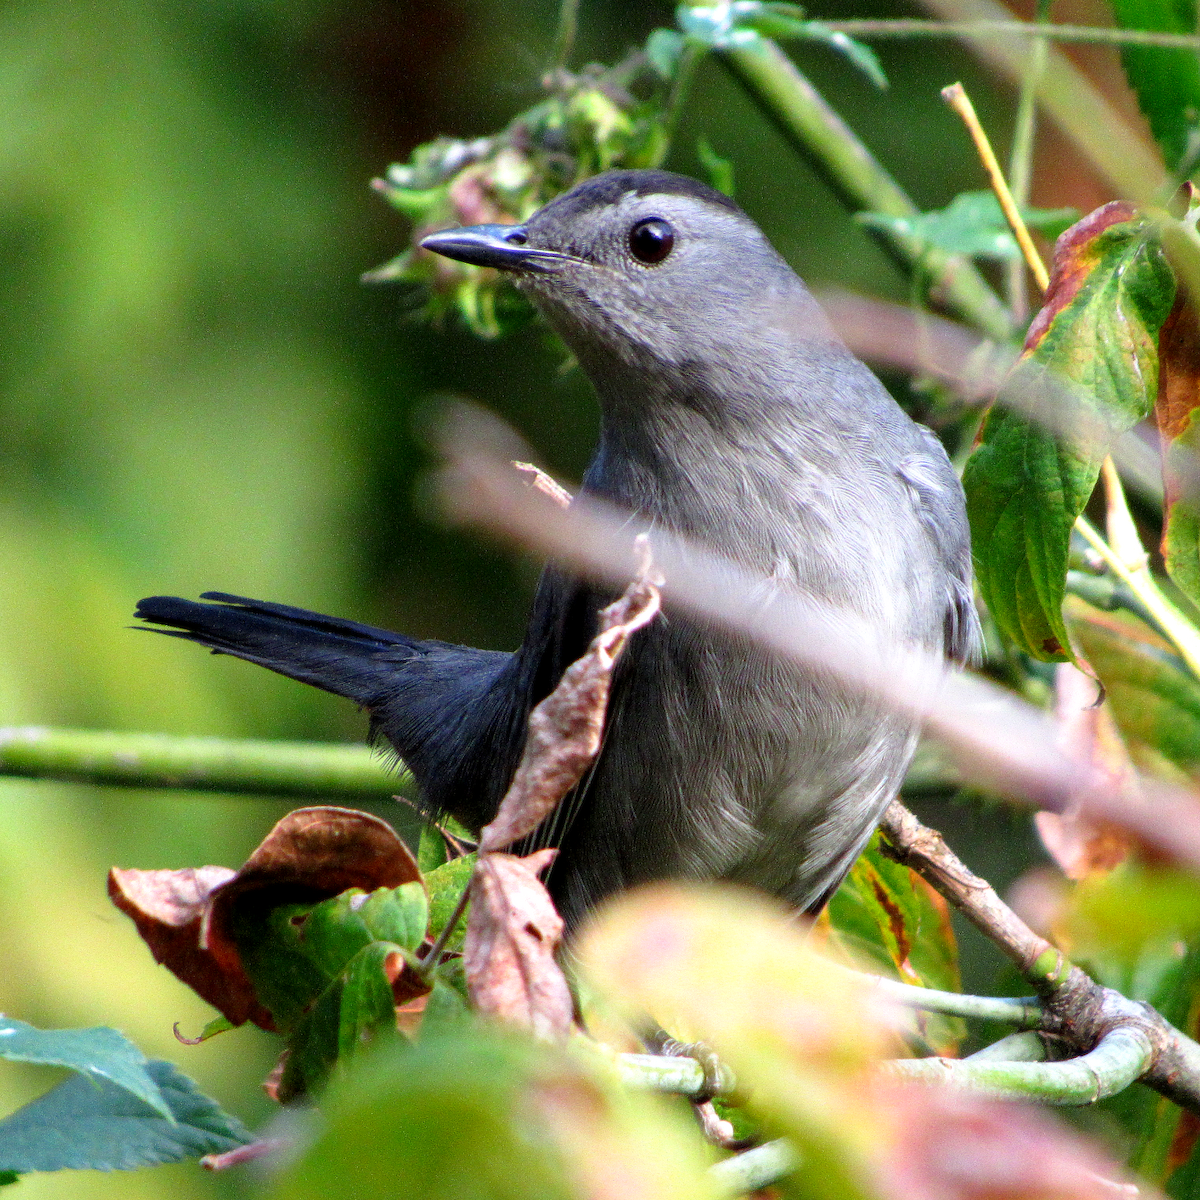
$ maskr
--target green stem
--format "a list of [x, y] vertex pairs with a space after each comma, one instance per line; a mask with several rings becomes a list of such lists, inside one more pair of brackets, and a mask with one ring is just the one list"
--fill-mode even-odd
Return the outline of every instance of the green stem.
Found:
[[561, 0], [553, 53], [552, 70], [560, 72], [566, 69], [573, 49], [577, 31], [580, 0]]
[[[700, 1095], [709, 1089], [710, 1081], [706, 1079], [704, 1067], [696, 1059], [686, 1056], [623, 1053], [617, 1056], [617, 1069], [622, 1082], [633, 1087], [688, 1096]], [[735, 1080], [723, 1062], [720, 1066], [722, 1078], [716, 1094], [725, 1096], [734, 1090]]]
[[730, 1157], [711, 1166], [708, 1171], [710, 1179], [716, 1184], [719, 1191], [731, 1197], [744, 1195], [765, 1188], [795, 1170], [800, 1161], [800, 1156], [794, 1147], [784, 1139], [777, 1139]]
[[1004, 1037], [969, 1056], [967, 1061], [1040, 1062], [1047, 1058], [1045, 1043], [1038, 1033], [1027, 1030]]
[[[722, 61], [795, 147], [807, 156], [849, 207], [903, 217], [917, 215], [918, 207], [775, 43], [763, 38], [749, 45], [719, 52]], [[1007, 310], [977, 270], [966, 260], [931, 247], [919, 239], [885, 230], [875, 233], [906, 272], [920, 271], [933, 281], [940, 301], [989, 337], [1004, 341], [1012, 334], [1012, 324]]]
[[1154, 1053], [1149, 1040], [1139, 1029], [1126, 1025], [1108, 1032], [1090, 1053], [1067, 1061], [1051, 1063], [962, 1060], [934, 1058], [894, 1060], [886, 1064], [889, 1073], [904, 1079], [955, 1085], [1003, 1098], [1024, 1098], [1061, 1106], [1087, 1105], [1120, 1092], [1138, 1079], [1149, 1067]]
[[664, 135], [659, 160], [653, 165], [661, 166], [674, 142], [685, 99], [702, 54], [701, 50], [689, 42], [685, 42], [665, 107], [663, 126]]
[[1104, 560], [1109, 569], [1129, 588], [1150, 613], [1161, 630], [1165, 632], [1196, 677], [1200, 679], [1200, 632], [1167, 597], [1149, 571], [1145, 556], [1133, 564], [1125, 563], [1084, 516], [1076, 520], [1075, 527]]
[[0, 728], [0, 775], [141, 788], [203, 791], [342, 801], [378, 800], [411, 789], [411, 777], [404, 769], [397, 773], [366, 746], [266, 741], [18, 727]]
[[1042, 25], [1040, 15], [1035, 23], [1007, 20], [943, 21], [916, 18], [827, 20], [820, 22], [831, 30], [854, 37], [875, 38], [930, 37], [937, 38], [1011, 37], [1019, 36], [1043, 43], [1048, 40], [1071, 43], [1192, 49], [1200, 49], [1200, 37], [1195, 35], [1062, 24]]
[[1042, 1025], [1045, 1014], [1036, 998], [983, 997], [943, 991], [906, 984], [883, 977], [862, 976], [876, 992], [903, 1005], [920, 1010], [1014, 1025], [1030, 1029], [1037, 1029]]
[[[1028, 62], [1021, 84], [1008, 172], [1008, 184], [1019, 209], [1026, 207], [1030, 201], [1033, 157], [1035, 139], [1038, 86], [1044, 73], [1047, 56], [1047, 40], [1043, 37], [1034, 37], [1029, 48]], [[1005, 267], [1006, 292], [1010, 309], [1017, 324], [1022, 326], [1028, 318], [1028, 298], [1026, 286], [1026, 266], [1020, 259], [1012, 259]], [[1036, 24], [1049, 23], [1052, 0], [1036, 0]]]

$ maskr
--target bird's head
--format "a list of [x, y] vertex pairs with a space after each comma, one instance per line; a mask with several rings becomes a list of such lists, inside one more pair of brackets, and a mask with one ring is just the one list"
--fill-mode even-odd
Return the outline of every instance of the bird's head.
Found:
[[774, 332], [782, 343], [808, 337], [828, 338], [828, 327], [802, 284], [749, 217], [727, 196], [690, 178], [658, 170], [620, 170], [593, 177], [551, 202], [521, 225], [482, 225], [442, 231], [424, 238], [423, 247], [456, 260], [511, 272], [603, 391], [604, 376], [627, 366], [643, 373], [661, 365], [675, 372], [760, 345], [765, 356], [771, 353]]

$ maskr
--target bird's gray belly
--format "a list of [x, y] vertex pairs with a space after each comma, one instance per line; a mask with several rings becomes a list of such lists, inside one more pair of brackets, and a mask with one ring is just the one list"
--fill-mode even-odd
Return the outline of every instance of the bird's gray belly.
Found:
[[916, 724], [736, 639], [668, 618], [641, 632], [623, 658], [600, 760], [582, 788], [561, 851], [572, 860], [556, 898], [569, 924], [605, 895], [620, 888], [661, 878], [727, 878], [751, 883], [808, 909], [847, 872], [898, 788], [916, 742]]

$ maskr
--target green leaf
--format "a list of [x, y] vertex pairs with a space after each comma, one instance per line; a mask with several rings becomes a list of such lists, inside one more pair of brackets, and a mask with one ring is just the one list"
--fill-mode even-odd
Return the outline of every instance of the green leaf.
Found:
[[710, 184], [717, 190], [732, 198], [735, 193], [733, 166], [731, 160], [724, 158], [717, 154], [705, 137], [701, 136], [697, 139], [696, 148], [700, 163], [708, 177]]
[[[991, 190], [959, 193], [946, 208], [906, 217], [870, 212], [856, 214], [856, 220], [869, 227], [921, 240], [930, 246], [969, 257], [1001, 261], [1015, 260], [1022, 254], [995, 195]], [[1055, 237], [1079, 217], [1075, 209], [1021, 209], [1022, 217], [1029, 226]]]
[[260, 1002], [270, 1010], [281, 1032], [287, 1037], [310, 1006], [328, 990], [357, 954], [378, 941], [413, 952], [422, 942], [427, 931], [428, 905], [423, 887], [414, 881], [393, 889], [381, 888], [369, 894], [353, 888], [319, 904], [278, 906], [266, 914], [240, 914], [235, 936], [245, 969]]
[[[877, 832], [829, 904], [829, 920], [840, 942], [875, 970], [914, 985], [950, 991], [960, 990], [956, 941], [944, 901], [906, 867], [886, 857], [881, 851], [882, 835]], [[958, 1019], [923, 1013], [919, 1032], [936, 1053], [953, 1053], [965, 1034], [965, 1025]]]
[[[1040, 660], [1065, 660], [1071, 656], [1062, 614], [1070, 535], [1075, 520], [1087, 502], [1112, 440], [1149, 413], [1157, 387], [1156, 337], [1174, 298], [1174, 280], [1151, 223], [1138, 218], [1128, 204], [1112, 203], [1089, 215], [1059, 239], [1047, 303], [1032, 325], [1025, 350], [984, 423], [980, 442], [963, 473], [980, 591], [999, 627], [1020, 649]], [[1068, 418], [1067, 400], [1072, 397], [1090, 424], [1090, 437], [1058, 438], [1049, 431]]]
[[9, 1171], [0, 1171], [0, 1186], [7, 1186], [18, 1182], [20, 1177], [18, 1173]]
[[14, 1061], [64, 1067], [99, 1080], [103, 1079], [136, 1097], [166, 1119], [171, 1120], [171, 1109], [161, 1094], [148, 1069], [150, 1062], [137, 1047], [117, 1031], [107, 1027], [67, 1030], [41, 1030], [10, 1017], [0, 1016], [0, 1057]]
[[433, 986], [422, 1015], [419, 1033], [420, 1038], [436, 1037], [473, 1018], [468, 1004], [465, 977], [461, 958], [455, 958], [445, 962], [437, 968], [431, 981]]
[[1114, 717], [1135, 758], [1141, 745], [1191, 775], [1200, 771], [1200, 684], [1177, 656], [1136, 621], [1100, 613], [1079, 601], [1071, 601], [1067, 608], [1071, 634], [1102, 683]]
[[281, 1098], [310, 1094], [321, 1088], [335, 1068], [343, 1068], [358, 1053], [374, 1041], [397, 1036], [394, 996], [387, 969], [392, 956], [401, 954], [400, 947], [388, 942], [373, 942], [354, 955], [300, 1019], [288, 1040], [288, 1053], [280, 1086]]
[[[840, 53], [862, 72], [879, 90], [887, 90], [889, 84], [878, 57], [871, 47], [829, 27], [820, 21], [809, 20], [801, 23], [801, 27], [790, 35], [818, 42]], [[787, 33], [774, 36], [789, 37]]]
[[[1127, 78], [1169, 168], [1174, 171], [1190, 161], [1194, 164], [1200, 133], [1200, 59], [1195, 50], [1140, 46], [1126, 46], [1121, 49], [1121, 59]], [[1122, 28], [1173, 33], [1192, 34], [1196, 33], [1196, 8], [1194, 0], [1112, 0], [1114, 19]]]
[[684, 38], [678, 31], [664, 28], [657, 28], [650, 33], [645, 44], [645, 54], [652, 68], [663, 80], [670, 81], [674, 79], [681, 59], [684, 46]]
[[[1194, 481], [1196, 457], [1200, 449], [1200, 421], [1195, 420], [1200, 407], [1200, 313], [1182, 291], [1160, 332], [1158, 349], [1160, 364], [1159, 387], [1156, 402], [1156, 422], [1163, 447], [1164, 521], [1162, 548], [1166, 569], [1178, 588], [1196, 605], [1200, 606], [1200, 506], [1196, 502]], [[1191, 191], [1187, 222], [1193, 222], [1198, 215], [1195, 190]]]
[[448, 861], [448, 854], [446, 840], [438, 828], [431, 824], [424, 824], [421, 829], [417, 855], [418, 866], [423, 877]]
[[316, 1139], [276, 1182], [269, 1200], [327, 1200], [331, 1197], [378, 1200], [412, 1197], [427, 1200], [555, 1200], [604, 1194], [672, 1200], [715, 1200], [716, 1190], [705, 1173], [705, 1150], [687, 1110], [615, 1084], [604, 1065], [579, 1060], [562, 1049], [471, 1022], [439, 1036], [379, 1048], [331, 1087], [322, 1106], [322, 1119]]
[[234, 1117], [222, 1111], [216, 1103], [196, 1090], [195, 1085], [166, 1061], [148, 1060], [145, 1068], [167, 1107], [169, 1119], [108, 1079], [92, 1080], [76, 1074], [0, 1122], [0, 1170], [20, 1173], [65, 1169], [126, 1170], [231, 1150], [254, 1141], [253, 1135]]
[[[461, 896], [468, 885], [475, 865], [476, 855], [472, 853], [452, 860], [428, 874], [424, 879], [429, 895], [429, 935], [433, 938], [438, 938], [453, 914]], [[446, 948], [451, 951], [460, 950], [466, 927], [466, 913], [447, 942]]]

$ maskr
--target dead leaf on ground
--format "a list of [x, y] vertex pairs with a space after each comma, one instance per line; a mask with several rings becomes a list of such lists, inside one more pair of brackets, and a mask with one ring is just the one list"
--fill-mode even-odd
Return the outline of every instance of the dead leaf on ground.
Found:
[[538, 874], [552, 863], [556, 851], [548, 848], [525, 858], [496, 853], [480, 855], [471, 884], [471, 903], [464, 949], [464, 966], [470, 998], [478, 1011], [523, 1026], [542, 1038], [560, 1039], [569, 1032], [573, 1018], [573, 1003], [570, 990], [555, 958], [564, 926]]
[[221, 866], [155, 871], [111, 869], [108, 890], [113, 903], [130, 917], [157, 959], [236, 1026], [248, 1020], [270, 1031], [275, 1027], [269, 1011], [258, 1002], [230, 930], [235, 907], [251, 898], [266, 904], [274, 892], [281, 903], [302, 899], [322, 900], [356, 886], [368, 892], [380, 887], [393, 888], [421, 878], [414, 858], [390, 825], [367, 812], [324, 806], [296, 810], [280, 820], [237, 873]]
[[[1061, 749], [1079, 760], [1092, 763], [1118, 790], [1135, 786], [1136, 774], [1107, 702], [1102, 700], [1098, 681], [1068, 662], [1057, 665], [1055, 677], [1056, 711]], [[1080, 816], [1078, 804], [1062, 813], [1038, 812], [1033, 819], [1045, 848], [1067, 877], [1075, 881], [1110, 870], [1126, 859], [1134, 843], [1128, 834], [1114, 826], [1097, 824]]]

